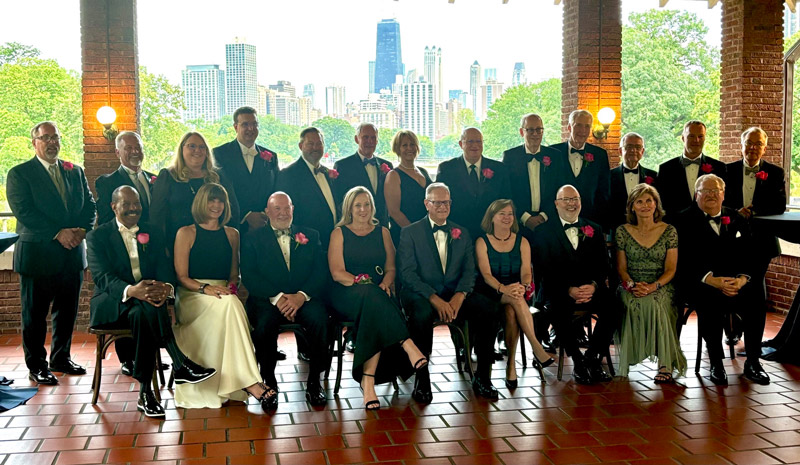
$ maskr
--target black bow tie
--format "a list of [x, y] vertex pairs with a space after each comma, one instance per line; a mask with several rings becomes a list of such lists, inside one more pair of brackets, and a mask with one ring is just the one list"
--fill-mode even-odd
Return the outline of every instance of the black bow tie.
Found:
[[585, 156], [586, 151], [585, 149], [579, 150], [580, 149], [571, 148], [570, 151], [570, 153], [577, 153], [583, 157], [584, 156]]
[[536, 154], [528, 154], [526, 153], [527, 158], [527, 162], [530, 162], [534, 160], [534, 159], [540, 162], [542, 162], [543, 156], [541, 152], [540, 152]]
[[274, 231], [276, 238], [280, 238], [282, 236], [288, 236], [292, 235], [290, 229], [274, 229]]
[[576, 230], [579, 226], [577, 222], [573, 223], [565, 223], [563, 226], [564, 231], [567, 231], [572, 228], [576, 228]]
[[367, 165], [372, 165], [377, 167], [377, 162], [375, 158], [373, 157], [371, 158], [366, 158], [363, 160], [363, 164], [366, 166]]
[[751, 168], [746, 165], [744, 166], [745, 172], [745, 174], [750, 174], [755, 175], [759, 170], [759, 165], [755, 165], [757, 166]]
[[444, 233], [449, 234], [450, 230], [451, 229], [449, 225], [445, 224], [446, 225], [434, 225], [433, 228], [433, 233], [436, 234], [436, 232], [441, 231], [446, 232]]
[[696, 159], [692, 160], [685, 157], [681, 157], [681, 163], [683, 167], [686, 167], [690, 165], [700, 165], [701, 163], [701, 157], [697, 157]]
[[706, 214], [706, 216], [705, 214], [706, 220], [715, 222], [717, 225], [721, 225], [720, 224], [722, 217], [721, 215], [714, 217], [710, 215]]
[[628, 169], [628, 168], [623, 166], [623, 173], [625, 174], [629, 173], [633, 173], [638, 175], [639, 171], [639, 170], [638, 166], [636, 169]]
[[313, 171], [315, 176], [320, 173], [326, 174], [327, 170], [325, 167], [321, 166], [317, 168], [314, 168]]

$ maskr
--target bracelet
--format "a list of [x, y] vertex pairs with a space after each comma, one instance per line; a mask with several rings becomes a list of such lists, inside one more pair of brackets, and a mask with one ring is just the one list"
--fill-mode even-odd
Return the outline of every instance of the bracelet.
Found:
[[502, 295], [501, 289], [503, 285], [502, 282], [496, 290], [497, 293]]
[[660, 282], [657, 281], [655, 282], [656, 286], [656, 291], [658, 291], [662, 286]]
[[204, 289], [210, 285], [208, 283], [204, 283], [198, 288], [197, 292], [203, 294], [204, 294]]

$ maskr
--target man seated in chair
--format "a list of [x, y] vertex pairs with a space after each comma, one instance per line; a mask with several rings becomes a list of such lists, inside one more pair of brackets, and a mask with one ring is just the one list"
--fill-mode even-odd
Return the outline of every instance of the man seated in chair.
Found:
[[216, 371], [212, 368], [201, 367], [186, 357], [178, 347], [171, 329], [171, 320], [165, 303], [174, 293], [173, 285], [168, 282], [175, 279], [171, 264], [163, 254], [163, 247], [154, 232], [148, 233], [145, 228], [139, 228], [138, 224], [142, 210], [138, 192], [131, 186], [124, 185], [114, 189], [111, 198], [111, 207], [116, 217], [86, 235], [88, 262], [95, 285], [90, 305], [92, 328], [131, 328], [134, 342], [134, 360], [133, 377], [141, 383], [137, 409], [149, 417], [163, 418], [165, 414], [163, 407], [158, 403], [150, 385], [159, 347], [165, 347], [173, 362], [175, 383], [198, 383], [212, 377]]
[[[578, 384], [591, 384], [610, 381], [612, 377], [602, 369], [600, 357], [607, 351], [619, 321], [619, 313], [617, 304], [606, 284], [606, 280], [610, 269], [606, 245], [600, 226], [581, 217], [581, 198], [576, 188], [571, 185], [564, 185], [557, 192], [555, 203], [559, 219], [544, 223], [534, 242], [534, 270], [543, 270], [541, 279], [544, 302], [549, 308], [554, 329], [567, 355], [571, 357], [574, 364], [573, 377]], [[586, 353], [581, 355], [577, 340], [580, 334], [572, 323], [575, 312], [589, 312], [598, 316]]]
[[[412, 339], [426, 356], [430, 356], [433, 340], [433, 322], [438, 319], [446, 323], [459, 322], [468, 320], [476, 335], [474, 345], [478, 360], [478, 368], [472, 381], [474, 393], [484, 398], [495, 399], [499, 396], [491, 381], [491, 369], [493, 362], [493, 344], [500, 318], [498, 306], [481, 295], [472, 293], [476, 273], [473, 242], [467, 230], [447, 220], [451, 209], [450, 190], [444, 183], [433, 183], [426, 188], [425, 204], [428, 216], [402, 229], [398, 254], [403, 287], [400, 297], [409, 318], [409, 328]], [[426, 366], [417, 373], [412, 397], [419, 403], [430, 403], [432, 399], [429, 371]]]
[[310, 361], [305, 397], [312, 406], [324, 406], [328, 402], [320, 382], [320, 375], [329, 361], [327, 349], [328, 333], [328, 315], [326, 307], [321, 298], [326, 285], [328, 272], [318, 232], [313, 229], [293, 224], [294, 205], [286, 193], [279, 191], [269, 197], [265, 212], [269, 220], [267, 227], [252, 231], [245, 236], [241, 261], [242, 280], [249, 293], [246, 308], [262, 377], [269, 386], [278, 386], [275, 375], [277, 340], [280, 324], [298, 323], [302, 326], [307, 338]]
[[760, 345], [766, 320], [764, 297], [757, 282], [750, 283], [760, 257], [755, 246], [747, 220], [735, 210], [722, 206], [725, 198], [725, 181], [712, 173], [697, 178], [695, 185], [695, 204], [679, 214], [676, 223], [679, 238], [678, 255], [679, 298], [697, 311], [699, 335], [705, 340], [711, 365], [710, 380], [717, 385], [728, 385], [728, 378], [722, 362], [724, 355], [722, 340], [724, 320], [730, 311], [742, 315], [747, 358], [744, 364], [744, 376], [756, 383], [766, 385], [771, 381], [759, 362], [761, 351]]

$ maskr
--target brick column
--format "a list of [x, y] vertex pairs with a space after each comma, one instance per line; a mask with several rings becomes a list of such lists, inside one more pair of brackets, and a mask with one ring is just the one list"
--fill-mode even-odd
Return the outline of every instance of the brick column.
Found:
[[117, 112], [116, 126], [120, 130], [139, 130], [138, 100], [139, 96], [136, 0], [81, 0], [82, 96], [85, 163], [86, 173], [93, 190], [95, 180], [98, 176], [112, 171], [118, 167], [119, 163], [114, 151], [113, 141], [108, 141], [102, 136], [103, 128], [96, 118], [97, 109], [108, 104]]
[[622, 33], [620, 0], [568, 0], [564, 2], [563, 31], [562, 113], [562, 134], [565, 141], [569, 136], [567, 128], [569, 113], [577, 109], [586, 109], [594, 115], [597, 124], [597, 111], [604, 107], [611, 107], [616, 112], [617, 118], [611, 125], [608, 138], [602, 141], [597, 141], [590, 137], [589, 142], [603, 147], [608, 151], [612, 167], [619, 163], [619, 151], [621, 103], [621, 39]]

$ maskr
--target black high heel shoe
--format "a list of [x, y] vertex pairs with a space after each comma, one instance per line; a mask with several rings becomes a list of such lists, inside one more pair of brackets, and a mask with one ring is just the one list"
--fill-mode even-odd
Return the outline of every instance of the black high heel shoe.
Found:
[[543, 362], [539, 361], [534, 352], [533, 356], [532, 365], [538, 372], [542, 381], [545, 381], [544, 368], [548, 367], [554, 363], [554, 358], [549, 358]]
[[246, 388], [241, 390], [245, 392], [250, 396], [257, 399], [260, 403], [263, 411], [270, 411], [278, 409], [278, 392], [274, 389], [262, 382], [256, 384], [258, 384], [264, 391], [260, 397], [257, 397], [250, 392]]
[[[509, 379], [506, 377], [504, 380], [505, 385], [509, 390], [516, 389], [518, 386], [518, 378], [513, 379], [513, 380]], [[507, 363], [506, 370], [507, 371], [506, 376], [509, 376], [508, 375], [508, 371], [509, 363]]]
[[[365, 410], [369, 411], [373, 411], [381, 409], [380, 408], [380, 402], [378, 399], [374, 399], [376, 400], [367, 401], [365, 405]], [[362, 373], [362, 377], [365, 376], [374, 378], [374, 374]], [[359, 386], [362, 392], [363, 394], [363, 387]]]

